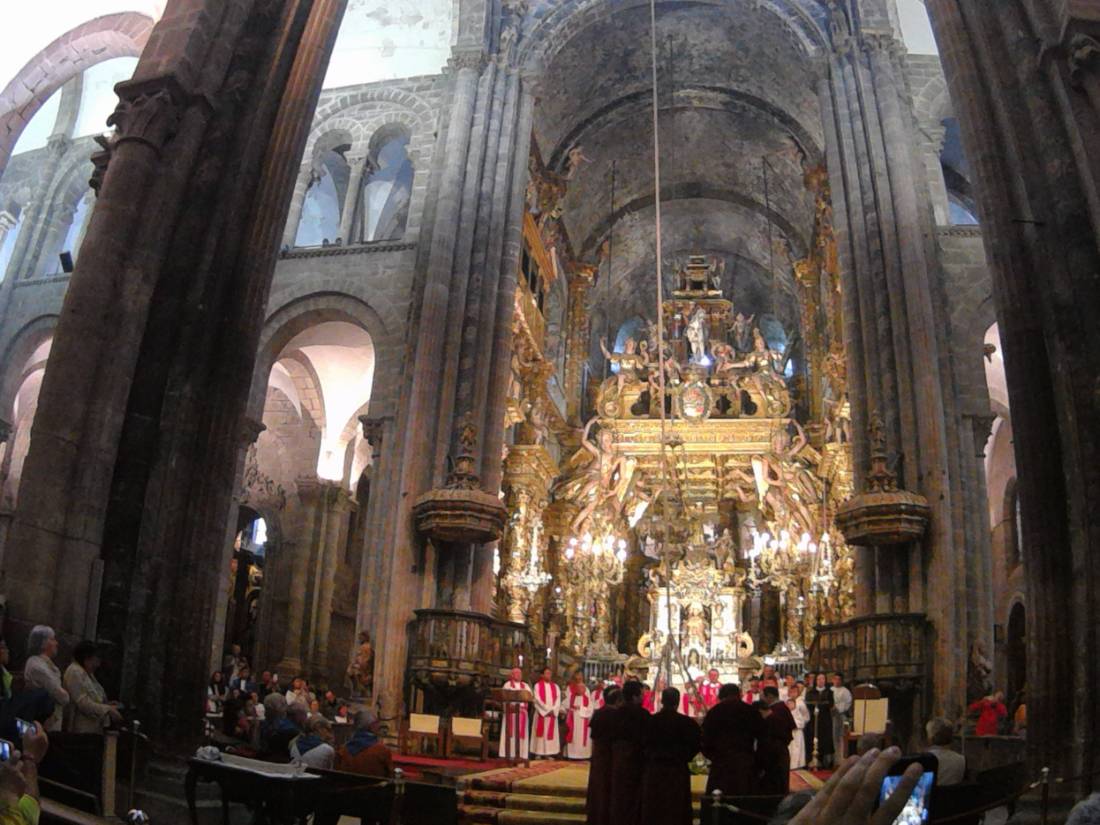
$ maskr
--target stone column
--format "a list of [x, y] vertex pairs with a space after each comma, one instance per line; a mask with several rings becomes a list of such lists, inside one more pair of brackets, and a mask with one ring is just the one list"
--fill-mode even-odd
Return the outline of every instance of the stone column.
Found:
[[282, 657], [274, 669], [282, 675], [292, 677], [302, 673], [306, 641], [305, 634], [305, 620], [307, 613], [308, 591], [310, 584], [309, 573], [315, 564], [314, 551], [316, 546], [317, 524], [322, 509], [317, 505], [321, 497], [321, 481], [315, 477], [299, 477], [296, 481], [297, 492], [301, 505], [298, 538], [293, 540], [298, 556], [290, 561], [291, 571], [283, 652]]
[[[211, 671], [221, 668], [229, 595], [228, 588], [219, 588], [215, 609], [215, 620], [211, 640], [210, 665], [207, 669]], [[226, 538], [223, 543], [224, 550], [222, 555], [220, 569], [223, 573], [229, 569], [234, 550], [234, 544], [243, 487], [237, 486], [228, 504], [225, 523], [226, 527]], [[256, 443], [260, 435], [267, 427], [261, 421], [246, 417], [242, 422], [239, 433], [239, 450], [236, 459], [236, 466], [240, 467], [243, 475], [247, 453]], [[270, 582], [266, 582], [264, 586], [270, 586]]]
[[463, 183], [482, 58], [480, 51], [457, 53], [451, 64], [452, 78], [446, 131], [437, 150], [442, 156], [429, 243], [422, 259], [423, 275], [421, 301], [413, 317], [414, 324], [405, 386], [395, 420], [400, 422], [393, 447], [393, 498], [387, 506], [377, 548], [382, 557], [377, 604], [385, 606], [375, 621], [376, 692], [385, 716], [395, 716], [400, 708], [406, 653], [406, 629], [415, 609], [428, 606], [435, 592], [434, 559], [414, 530], [410, 509], [418, 496], [442, 480], [442, 466], [435, 461], [434, 451], [424, 449], [448, 435], [439, 433], [439, 390], [444, 370], [443, 357], [451, 292], [451, 278], [458, 230]]
[[309, 625], [307, 658], [310, 664], [310, 671], [314, 678], [329, 681], [331, 677], [328, 654], [336, 571], [340, 554], [345, 545], [350, 514], [357, 506], [346, 489], [338, 482], [322, 481], [318, 504], [321, 509], [316, 537], [318, 545], [311, 557], [315, 560], [314, 575], [314, 598]]
[[[121, 102], [112, 118], [118, 135], [95, 162], [103, 176], [75, 278], [69, 284], [42, 388], [11, 545], [20, 549], [5, 559], [12, 613], [22, 624], [48, 620], [66, 640], [87, 635], [113, 645], [120, 679], [107, 690], [135, 708], [151, 730], [188, 746], [197, 733], [212, 636], [229, 506], [237, 482], [235, 460], [269, 287], [292, 188], [345, 0], [278, 0], [257, 4], [198, 0], [166, 7], [131, 80], [116, 87]], [[103, 565], [103, 591], [94, 586], [96, 565]]]
[[1072, 776], [1097, 770], [1096, 740], [1100, 735], [1100, 711], [1088, 687], [1100, 683], [1095, 594], [1100, 586], [1100, 522], [1091, 515], [1100, 496], [1100, 405], [1095, 378], [1100, 372], [1100, 348], [1095, 344], [1096, 278], [1100, 265], [1100, 154], [1093, 150], [1100, 127], [1100, 105], [1096, 93], [1096, 4], [1010, 0], [978, 7], [958, 0], [928, 0], [927, 4], [974, 177], [974, 185], [992, 277], [1011, 408], [1028, 596], [1028, 752], [1032, 769], [1050, 765], [1055, 775]]
[[369, 176], [373, 171], [373, 167], [368, 156], [357, 156], [347, 158], [351, 170], [347, 190], [341, 212], [340, 237], [344, 245], [366, 241], [365, 237], [352, 239], [353, 225], [356, 209], [360, 204], [360, 197], [364, 178]]
[[931, 693], [944, 712], [955, 713], [963, 701], [968, 639], [965, 545], [967, 510], [959, 476], [960, 445], [950, 352], [942, 332], [948, 325], [935, 296], [939, 276], [927, 184], [915, 171], [914, 127], [906, 90], [896, 63], [900, 49], [891, 36], [867, 30], [852, 33], [844, 22], [834, 27], [828, 82], [819, 88], [826, 128], [826, 148], [845, 301], [845, 331], [856, 460], [860, 487], [868, 453], [866, 422], [876, 410], [884, 419], [886, 437], [903, 487], [926, 497], [933, 506], [932, 526], [922, 545], [856, 551], [857, 613], [875, 612], [926, 612], [935, 627]]

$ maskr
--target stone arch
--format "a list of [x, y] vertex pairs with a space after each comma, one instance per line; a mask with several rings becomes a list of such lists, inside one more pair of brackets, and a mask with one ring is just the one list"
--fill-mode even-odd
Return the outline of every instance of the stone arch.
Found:
[[147, 43], [154, 24], [153, 18], [138, 12], [123, 12], [98, 17], [72, 29], [56, 39], [30, 60], [0, 93], [0, 111], [5, 112], [0, 118], [0, 173], [4, 169], [16, 142], [26, 126], [49, 97], [67, 81], [92, 66], [113, 58], [139, 56]]
[[[620, 11], [641, 5], [648, 5], [648, 0], [567, 0], [558, 5], [538, 23], [521, 45], [518, 59], [521, 65], [534, 70], [549, 63], [558, 50], [578, 31], [611, 16]], [[796, 0], [759, 0], [755, 6], [774, 15], [783, 25], [789, 34], [791, 44], [802, 54], [813, 56], [826, 46], [828, 39], [818, 21]], [[728, 0], [697, 0], [704, 5], [728, 5]]]
[[367, 103], [383, 103], [412, 112], [418, 120], [425, 118], [430, 119], [434, 113], [433, 107], [421, 97], [405, 90], [389, 88], [366, 88], [336, 94], [319, 104], [315, 113], [315, 122], [322, 123], [342, 111]]
[[375, 343], [375, 376], [381, 375], [384, 356], [377, 344], [386, 338], [386, 327], [380, 315], [366, 303], [350, 295], [333, 293], [321, 293], [287, 303], [270, 314], [261, 335], [250, 395], [248, 414], [253, 420], [261, 420], [269, 373], [280, 353], [295, 336], [311, 326], [328, 321], [345, 321], [363, 328]]
[[6, 419], [14, 402], [15, 396], [25, 377], [29, 366], [28, 361], [39, 347], [53, 336], [59, 316], [51, 314], [38, 316], [23, 326], [12, 338], [3, 351], [3, 357], [0, 361], [6, 367], [0, 378], [0, 419]]

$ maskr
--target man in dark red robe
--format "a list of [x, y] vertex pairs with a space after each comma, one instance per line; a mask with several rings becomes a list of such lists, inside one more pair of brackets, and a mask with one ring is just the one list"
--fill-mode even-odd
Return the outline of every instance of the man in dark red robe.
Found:
[[758, 768], [761, 775], [761, 793], [767, 795], [785, 795], [789, 793], [790, 757], [789, 745], [797, 728], [793, 716], [785, 703], [780, 701], [778, 689], [772, 685], [763, 689], [763, 699], [764, 707], [761, 711], [764, 722], [764, 730], [757, 747]]
[[613, 686], [606, 689], [603, 694], [605, 705], [594, 712], [589, 727], [592, 744], [592, 749], [586, 803], [587, 825], [613, 825], [610, 816], [610, 799], [612, 779], [612, 741], [617, 713], [622, 705], [622, 694], [618, 687]]
[[706, 790], [708, 795], [718, 788], [726, 796], [752, 795], [759, 792], [755, 771], [755, 745], [763, 734], [764, 722], [758, 710], [742, 701], [739, 686], [726, 683], [719, 692], [719, 703], [707, 713], [702, 726], [702, 751], [712, 764]]
[[610, 816], [609, 821], [614, 825], [625, 825], [638, 822], [640, 816], [642, 781], [644, 765], [644, 747], [652, 717], [642, 706], [642, 684], [635, 681], [625, 683], [623, 690], [623, 706], [616, 711], [611, 739], [612, 769]]
[[697, 721], [679, 713], [680, 693], [676, 688], [666, 688], [661, 695], [661, 709], [650, 721], [645, 751], [640, 825], [693, 825], [693, 804], [690, 773], [688, 764], [700, 750], [701, 732]]

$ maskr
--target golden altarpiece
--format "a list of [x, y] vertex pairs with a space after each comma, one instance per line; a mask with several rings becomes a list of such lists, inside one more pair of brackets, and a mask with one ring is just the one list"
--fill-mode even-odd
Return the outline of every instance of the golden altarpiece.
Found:
[[[735, 306], [724, 288], [723, 260], [696, 254], [678, 262], [674, 289], [643, 334], [603, 349], [607, 376], [584, 397], [583, 375], [589, 362], [590, 304], [599, 267], [575, 263], [559, 219], [564, 183], [533, 161], [523, 263], [540, 275], [521, 278], [515, 305], [513, 375], [507, 423], [512, 435], [505, 457], [503, 500], [509, 512], [497, 554], [498, 616], [526, 624], [548, 660], [582, 664], [592, 676], [623, 668], [645, 675], [670, 647], [693, 677], [714, 666], [731, 679], [759, 666], [763, 657], [799, 664], [818, 624], [845, 620], [852, 615], [852, 557], [833, 521], [837, 510], [852, 494], [852, 465], [839, 287], [826, 178], [822, 170], [808, 172], [806, 183], [818, 202], [813, 249], [807, 259], [789, 262], [791, 283], [798, 296], [803, 380], [792, 381], [791, 353], [772, 349], [754, 319], [765, 308]], [[557, 370], [546, 352], [547, 324], [539, 291], [550, 287], [565, 278], [564, 369]], [[746, 605], [768, 591], [779, 615], [780, 643], [774, 650], [758, 650], [745, 622]], [[632, 589], [641, 599], [632, 619], [622, 607]], [[550, 387], [556, 383], [564, 402], [558, 404]]]

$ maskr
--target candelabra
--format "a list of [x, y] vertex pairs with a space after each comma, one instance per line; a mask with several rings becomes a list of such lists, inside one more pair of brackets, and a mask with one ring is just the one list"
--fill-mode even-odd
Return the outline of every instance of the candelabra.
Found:
[[[823, 593], [827, 596], [836, 583], [832, 560], [831, 540], [828, 531], [822, 534], [817, 543], [807, 531], [796, 538], [790, 530], [780, 529], [776, 537], [767, 532], [759, 532], [754, 528], [751, 533], [752, 546], [745, 551], [750, 564], [745, 584], [750, 591], [758, 592], [767, 584], [779, 592], [781, 617], [784, 625], [784, 638], [775, 651], [775, 655], [785, 658], [800, 658], [804, 653], [802, 643], [792, 638], [789, 622], [786, 617], [788, 592], [806, 582], [812, 595]], [[800, 628], [806, 609], [805, 597], [799, 592], [795, 609], [798, 624]]]
[[562, 555], [573, 608], [571, 617], [574, 624], [568, 640], [577, 651], [584, 651], [593, 644], [605, 648], [610, 645], [610, 588], [622, 582], [628, 555], [626, 540], [608, 534], [595, 538], [587, 532], [584, 536], [569, 538]]
[[542, 588], [552, 581], [552, 576], [539, 566], [539, 544], [541, 528], [541, 523], [536, 522], [533, 531], [533, 537], [527, 564], [522, 571], [512, 576], [512, 583], [525, 590], [532, 596]]

